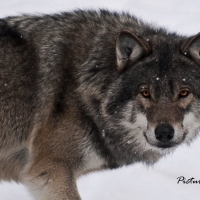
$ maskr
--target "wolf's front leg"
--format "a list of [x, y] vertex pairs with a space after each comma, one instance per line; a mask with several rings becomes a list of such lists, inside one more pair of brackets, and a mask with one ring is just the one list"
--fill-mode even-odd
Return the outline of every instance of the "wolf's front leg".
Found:
[[79, 196], [75, 179], [73, 173], [70, 171], [64, 166], [57, 163], [56, 164], [48, 163], [49, 166], [45, 167], [36, 166], [32, 167], [29, 173], [28, 173], [26, 177], [25, 184], [29, 189], [35, 198], [37, 200], [81, 200], [80, 196]]

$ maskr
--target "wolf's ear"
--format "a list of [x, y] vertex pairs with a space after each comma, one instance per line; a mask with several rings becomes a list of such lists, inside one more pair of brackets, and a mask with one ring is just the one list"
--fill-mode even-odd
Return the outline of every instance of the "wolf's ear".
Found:
[[126, 67], [128, 63], [134, 63], [144, 56], [148, 55], [151, 52], [151, 48], [149, 44], [144, 40], [139, 38], [139, 37], [132, 33], [126, 30], [119, 33], [116, 43], [117, 65], [117, 69], [121, 72]]
[[191, 37], [185, 41], [182, 45], [180, 49], [181, 51], [184, 55], [188, 55], [195, 59], [196, 59], [200, 60], [200, 33], [196, 34], [195, 36]]

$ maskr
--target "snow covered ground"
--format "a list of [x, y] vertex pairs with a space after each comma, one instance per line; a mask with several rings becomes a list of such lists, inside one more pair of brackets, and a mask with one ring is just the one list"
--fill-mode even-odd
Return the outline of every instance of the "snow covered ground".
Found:
[[[152, 168], [148, 168], [140, 164], [135, 165], [116, 170], [90, 174], [82, 178], [78, 182], [78, 187], [83, 200], [161, 200], [196, 200], [200, 198], [200, 184], [177, 184], [177, 177], [183, 176], [187, 178], [194, 178], [200, 181], [200, 136], [190, 147], [184, 146], [180, 147], [175, 153], [163, 159]], [[166, 1], [154, 0], [123, 0], [119, 1], [115, 0], [101, 0], [97, 1], [83, 0], [75, 0], [71, 1], [67, 0], [0, 0], [0, 17], [4, 17], [10, 15], [16, 15], [22, 13], [55, 13], [61, 11], [67, 11], [79, 8], [106, 8], [112, 10], [123, 11], [127, 11], [140, 17], [149, 22], [153, 22], [159, 25], [166, 26], [171, 30], [183, 34], [189, 35], [198, 33], [200, 29], [199, 12], [200, 14], [200, 1], [196, 0], [170, 0]], [[32, 200], [29, 194], [22, 185], [12, 184], [3, 182], [0, 186], [0, 200]]]

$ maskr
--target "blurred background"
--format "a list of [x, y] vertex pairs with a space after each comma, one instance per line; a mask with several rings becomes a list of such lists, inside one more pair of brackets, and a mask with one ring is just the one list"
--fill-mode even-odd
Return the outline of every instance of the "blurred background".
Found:
[[[175, 200], [179, 199], [184, 200], [196, 200], [200, 198], [200, 184], [177, 184], [177, 178], [181, 176], [188, 178], [194, 177], [196, 180], [200, 180], [200, 136], [189, 147], [184, 145], [180, 147], [172, 154], [164, 158], [153, 167], [147, 167], [139, 163], [134, 165], [116, 170], [93, 173], [79, 179], [78, 182], [78, 187], [83, 200], [161, 200]], [[75, 0], [71, 1], [67, 0], [8, 0], [6, 1], [0, 0], [0, 18], [12, 15], [19, 15], [25, 13], [35, 14], [46, 13], [57, 13], [63, 11], [71, 11], [75, 9], [92, 9], [105, 8], [112, 11], [125, 11], [137, 16], [147, 22], [166, 27], [168, 30], [175, 31], [183, 35], [192, 35], [200, 32], [200, 22], [199, 18], [200, 10], [200, 1], [194, 0], [170, 0], [166, 1], [152, 0], [125, 0], [121, 1], [113, 0], [100, 0], [96, 1], [84, 0]], [[0, 200], [33, 200], [24, 186], [13, 183], [2, 182], [0, 185]]]

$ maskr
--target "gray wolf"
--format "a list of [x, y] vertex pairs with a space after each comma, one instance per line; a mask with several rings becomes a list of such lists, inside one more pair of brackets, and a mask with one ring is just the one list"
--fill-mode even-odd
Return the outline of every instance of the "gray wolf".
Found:
[[169, 32], [165, 29], [149, 25], [128, 14], [111, 12], [105, 10], [93, 11], [86, 11], [78, 10], [73, 12], [54, 15], [45, 15], [37, 16], [25, 15], [0, 19], [0, 163], [0, 179], [8, 181], [13, 180], [25, 184], [37, 200], [80, 200], [75, 180], [82, 175], [92, 171], [110, 168], [112, 169], [138, 162], [142, 162], [151, 165], [183, 143], [188, 143], [197, 135], [200, 125], [200, 34], [189, 37], [182, 36]]

